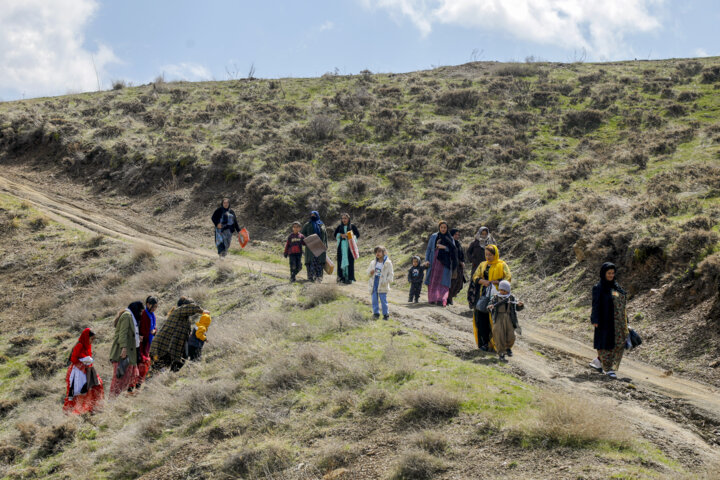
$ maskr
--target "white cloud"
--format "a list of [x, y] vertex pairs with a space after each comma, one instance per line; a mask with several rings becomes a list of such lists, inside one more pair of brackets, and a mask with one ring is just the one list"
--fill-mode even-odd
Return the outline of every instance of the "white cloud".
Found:
[[694, 53], [696, 57], [708, 57], [711, 55], [703, 48], [697, 48]]
[[361, 0], [367, 7], [385, 9], [395, 16], [407, 16], [424, 35], [429, 35], [434, 24], [450, 24], [473, 28], [502, 31], [521, 39], [576, 50], [585, 49], [595, 57], [603, 59], [614, 58], [623, 52], [625, 35], [649, 32], [660, 28], [661, 24], [653, 8], [662, 4], [663, 0], [440, 0]]
[[97, 74], [103, 79], [105, 65], [119, 61], [110, 48], [100, 44], [93, 53], [84, 46], [84, 28], [97, 9], [97, 2], [93, 0], [3, 0], [0, 10], [0, 90], [16, 95], [36, 96], [62, 94], [68, 91], [91, 91], [97, 89]]
[[189, 62], [182, 62], [177, 64], [171, 64], [163, 66], [161, 68], [167, 80], [183, 80], [187, 81], [210, 80], [211, 78], [211, 73], [207, 68], [200, 64]]
[[326, 21], [326, 22], [322, 24], [319, 28], [320, 33], [321, 32], [334, 29], [335, 27], [334, 22], [330, 21]]

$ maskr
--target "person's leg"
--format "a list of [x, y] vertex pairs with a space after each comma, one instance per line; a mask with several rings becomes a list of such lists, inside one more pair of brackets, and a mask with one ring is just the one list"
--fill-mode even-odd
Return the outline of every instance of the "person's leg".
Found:
[[380, 293], [378, 296], [380, 297], [380, 301], [382, 306], [382, 310], [383, 316], [387, 317], [389, 315], [389, 311], [387, 301], [387, 293]]
[[377, 291], [373, 291], [371, 295], [372, 299], [372, 306], [373, 314], [377, 316], [380, 312], [380, 308], [378, 302], [378, 295]]

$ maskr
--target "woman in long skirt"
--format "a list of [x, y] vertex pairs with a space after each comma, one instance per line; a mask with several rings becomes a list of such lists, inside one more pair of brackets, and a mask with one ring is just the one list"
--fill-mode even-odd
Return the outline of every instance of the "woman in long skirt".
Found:
[[114, 397], [131, 390], [137, 385], [140, 377], [138, 365], [138, 351], [140, 346], [139, 323], [143, 305], [140, 301], [132, 303], [116, 317], [114, 337], [110, 352], [110, 359], [113, 365], [113, 375], [110, 392], [110, 396]]
[[359, 232], [356, 226], [350, 222], [350, 215], [344, 212], [341, 216], [341, 224], [335, 230], [335, 237], [337, 240], [337, 281], [345, 284], [349, 284], [356, 280], [354, 272], [354, 258], [350, 250], [349, 241], [346, 234], [351, 231], [356, 240], [359, 238]]
[[451, 229], [450, 234], [454, 240], [458, 255], [458, 263], [452, 274], [452, 278], [447, 303], [451, 305], [453, 304], [453, 300], [461, 291], [466, 281], [465, 276], [465, 259], [464, 250], [460, 242], [460, 232], [456, 229]]
[[426, 250], [425, 259], [429, 266], [426, 276], [425, 284], [428, 285], [428, 302], [446, 307], [452, 279], [452, 273], [458, 264], [458, 255], [454, 240], [450, 235], [448, 231], [448, 224], [444, 221], [440, 221], [438, 232], [431, 235]]
[[[485, 249], [485, 256], [486, 260], [479, 265], [474, 274], [472, 280], [475, 285], [480, 295], [484, 295], [487, 289], [492, 288], [492, 285], [498, 286], [501, 280], [511, 281], [511, 273], [506, 263], [500, 259], [500, 253], [497, 245], [488, 245]], [[482, 312], [473, 307], [473, 328], [475, 338], [478, 348], [484, 351], [488, 351], [495, 348], [492, 338], [492, 332], [493, 326], [491, 313], [486, 312]]]
[[626, 291], [615, 281], [616, 271], [616, 266], [609, 262], [602, 265], [600, 272], [600, 282], [592, 288], [592, 301], [591, 322], [595, 329], [594, 334], [594, 347], [598, 352], [598, 358], [592, 362], [591, 366], [603, 372], [611, 378], [617, 378], [616, 371], [619, 367], [624, 351], [625, 343], [629, 332], [628, 328], [626, 311], [627, 297]]
[[94, 412], [101, 407], [104, 399], [104, 387], [102, 381], [93, 367], [92, 344], [95, 334], [90, 328], [86, 328], [82, 333], [72, 351], [70, 359], [70, 364], [66, 376], [66, 395], [63, 408], [66, 413], [81, 414]]

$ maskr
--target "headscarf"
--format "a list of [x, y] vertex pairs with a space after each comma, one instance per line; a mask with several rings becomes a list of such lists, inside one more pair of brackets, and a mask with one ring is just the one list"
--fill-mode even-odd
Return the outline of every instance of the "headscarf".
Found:
[[140, 347], [139, 327], [139, 323], [138, 323], [144, 307], [143, 303], [139, 301], [130, 303], [127, 309], [131, 314], [133, 318], [135, 333], [136, 347]]
[[447, 248], [443, 249], [438, 249], [437, 260], [446, 268], [453, 270], [455, 269], [458, 263], [457, 248], [454, 240], [450, 234], [449, 228], [445, 234], [441, 233], [439, 227], [444, 223], [447, 227], [447, 222], [441, 221], [438, 226], [438, 230], [435, 245], [440, 242]]
[[490, 265], [488, 276], [490, 281], [503, 280], [511, 281], [511, 274], [509, 269], [504, 261], [500, 260], [500, 253], [498, 247], [495, 245], [489, 245], [484, 248], [494, 251], [495, 255], [492, 261], [483, 261], [475, 271], [473, 278], [473, 282], [485, 277], [483, 277], [484, 272], [487, 265]]
[[92, 349], [90, 341], [91, 333], [93, 333], [90, 328], [85, 328], [78, 339], [78, 343], [81, 347], [80, 353], [77, 358], [83, 358], [88, 356], [92, 357]]
[[[310, 221], [312, 224], [314, 231], [317, 235], [321, 235], [321, 226], [324, 224], [320, 218], [319, 212], [317, 211], [311, 211]], [[312, 218], [315, 216], [316, 220]]]
[[456, 233], [458, 233], [459, 230], [454, 228], [452, 229], [450, 229], [449, 232], [452, 238], [453, 237], [454, 237]]
[[606, 280], [606, 273], [610, 270], [618, 271], [616, 265], [610, 262], [606, 262], [601, 266], [600, 273], [600, 283], [602, 287], [606, 292], [614, 289], [615, 290], [622, 294], [626, 294], [626, 291], [621, 287], [619, 285], [616, 280], [610, 281]]
[[488, 227], [483, 226], [482, 225], [476, 233], [475, 238], [476, 239], [481, 242], [485, 239], [481, 236], [481, 234], [483, 231], [487, 231], [489, 236], [490, 232], [488, 228]]

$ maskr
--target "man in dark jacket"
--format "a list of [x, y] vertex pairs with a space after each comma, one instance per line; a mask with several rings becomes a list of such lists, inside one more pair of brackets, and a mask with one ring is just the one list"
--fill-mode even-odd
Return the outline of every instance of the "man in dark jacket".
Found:
[[230, 199], [224, 198], [220, 207], [216, 209], [211, 218], [215, 229], [215, 241], [219, 256], [223, 257], [227, 255], [232, 239], [233, 233], [240, 232], [240, 228], [237, 222], [237, 218], [234, 211], [230, 207]]

